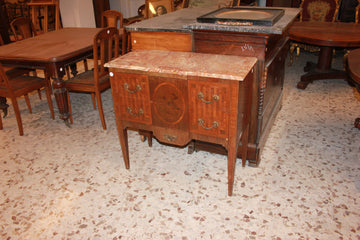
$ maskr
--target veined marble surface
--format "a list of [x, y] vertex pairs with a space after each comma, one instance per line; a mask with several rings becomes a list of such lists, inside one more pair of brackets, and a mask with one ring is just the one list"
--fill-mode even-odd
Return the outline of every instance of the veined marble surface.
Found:
[[121, 56], [105, 65], [106, 67], [133, 70], [138, 70], [146, 72], [174, 74], [188, 76], [193, 76], [208, 77], [232, 80], [243, 81], [249, 72], [257, 62], [257, 58], [253, 57], [246, 57], [226, 55], [207, 54], [190, 52], [178, 52], [155, 50], [137, 50]]
[[[197, 23], [196, 18], [213, 11], [217, 9], [217, 7], [198, 7], [194, 8], [188, 8], [175, 11], [161, 16], [148, 19], [126, 26], [127, 31], [153, 31], [176, 32], [190, 32], [195, 29], [221, 31], [248, 32], [271, 34], [282, 34], [288, 29], [290, 25], [295, 19], [301, 10], [297, 8], [281, 8], [285, 10], [284, 15], [272, 26], [238, 26], [224, 25], [205, 23]], [[257, 8], [256, 6], [251, 8]]]

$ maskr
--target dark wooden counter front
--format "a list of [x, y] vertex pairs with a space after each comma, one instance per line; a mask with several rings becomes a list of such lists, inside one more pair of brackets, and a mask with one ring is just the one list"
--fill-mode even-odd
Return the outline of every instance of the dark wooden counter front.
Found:
[[[216, 9], [217, 8], [198, 8], [194, 9], [184, 9], [134, 24], [127, 27], [131, 37], [131, 43], [132, 49], [151, 49], [205, 53], [256, 57], [259, 61], [256, 81], [253, 82], [252, 90], [253, 102], [251, 110], [250, 125], [250, 135], [248, 147], [248, 160], [251, 165], [258, 166], [262, 149], [281, 105], [284, 76], [285, 61], [288, 49], [288, 44], [287, 31], [299, 12], [299, 9], [289, 8], [285, 8], [284, 16], [272, 26], [231, 26], [196, 22], [196, 18]], [[222, 146], [196, 140], [189, 150], [191, 152], [198, 150], [204, 150], [217, 153], [226, 154], [225, 150]], [[241, 158], [241, 150], [238, 156]], [[241, 143], [239, 147], [241, 149]]]
[[127, 134], [127, 128], [139, 130], [146, 133], [150, 137], [154, 136], [159, 142], [179, 146], [185, 146], [193, 140], [197, 140], [221, 145], [227, 150], [228, 162], [228, 194], [232, 195], [235, 167], [239, 143], [242, 142], [242, 165], [245, 166], [247, 153], [249, 126], [249, 120], [251, 104], [251, 84], [256, 80], [257, 58], [185, 52], [176, 52], [152, 50], [131, 52], [109, 63], [113, 99], [118, 132], [126, 168], [130, 168]]

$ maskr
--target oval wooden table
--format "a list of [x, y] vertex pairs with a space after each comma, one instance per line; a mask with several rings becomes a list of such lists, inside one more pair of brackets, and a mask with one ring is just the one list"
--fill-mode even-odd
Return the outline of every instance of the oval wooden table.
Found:
[[356, 47], [360, 47], [360, 24], [340, 22], [295, 22], [291, 27], [289, 31], [289, 37], [291, 40], [308, 44], [320, 46], [320, 52], [317, 63], [308, 62], [304, 68], [305, 74], [301, 76], [301, 80], [297, 85], [298, 88], [305, 89], [308, 84], [316, 80], [329, 79], [346, 79], [347, 73], [343, 70], [332, 69], [331, 65], [333, 52], [334, 47], [342, 47], [347, 48]]
[[[348, 69], [347, 69], [350, 76], [354, 82], [354, 84], [359, 92], [360, 92], [360, 49], [357, 49], [350, 52], [347, 57], [347, 63]], [[358, 128], [360, 129], [360, 118], [356, 118], [354, 125]]]

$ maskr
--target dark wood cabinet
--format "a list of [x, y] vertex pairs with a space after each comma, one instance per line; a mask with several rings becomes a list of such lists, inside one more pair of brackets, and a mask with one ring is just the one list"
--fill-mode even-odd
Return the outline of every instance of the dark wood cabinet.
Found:
[[266, 2], [266, 6], [271, 7], [299, 7], [301, 2], [301, 0], [267, 0]]

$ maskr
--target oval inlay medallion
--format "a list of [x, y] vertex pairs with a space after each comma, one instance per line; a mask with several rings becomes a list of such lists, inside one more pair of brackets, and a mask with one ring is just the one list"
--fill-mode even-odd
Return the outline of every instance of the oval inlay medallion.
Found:
[[181, 121], [185, 113], [185, 107], [186, 109], [184, 97], [182, 93], [179, 88], [174, 85], [170, 83], [163, 83], [158, 85], [155, 89], [153, 93], [153, 103], [156, 115], [163, 121], [170, 124], [175, 124]]

